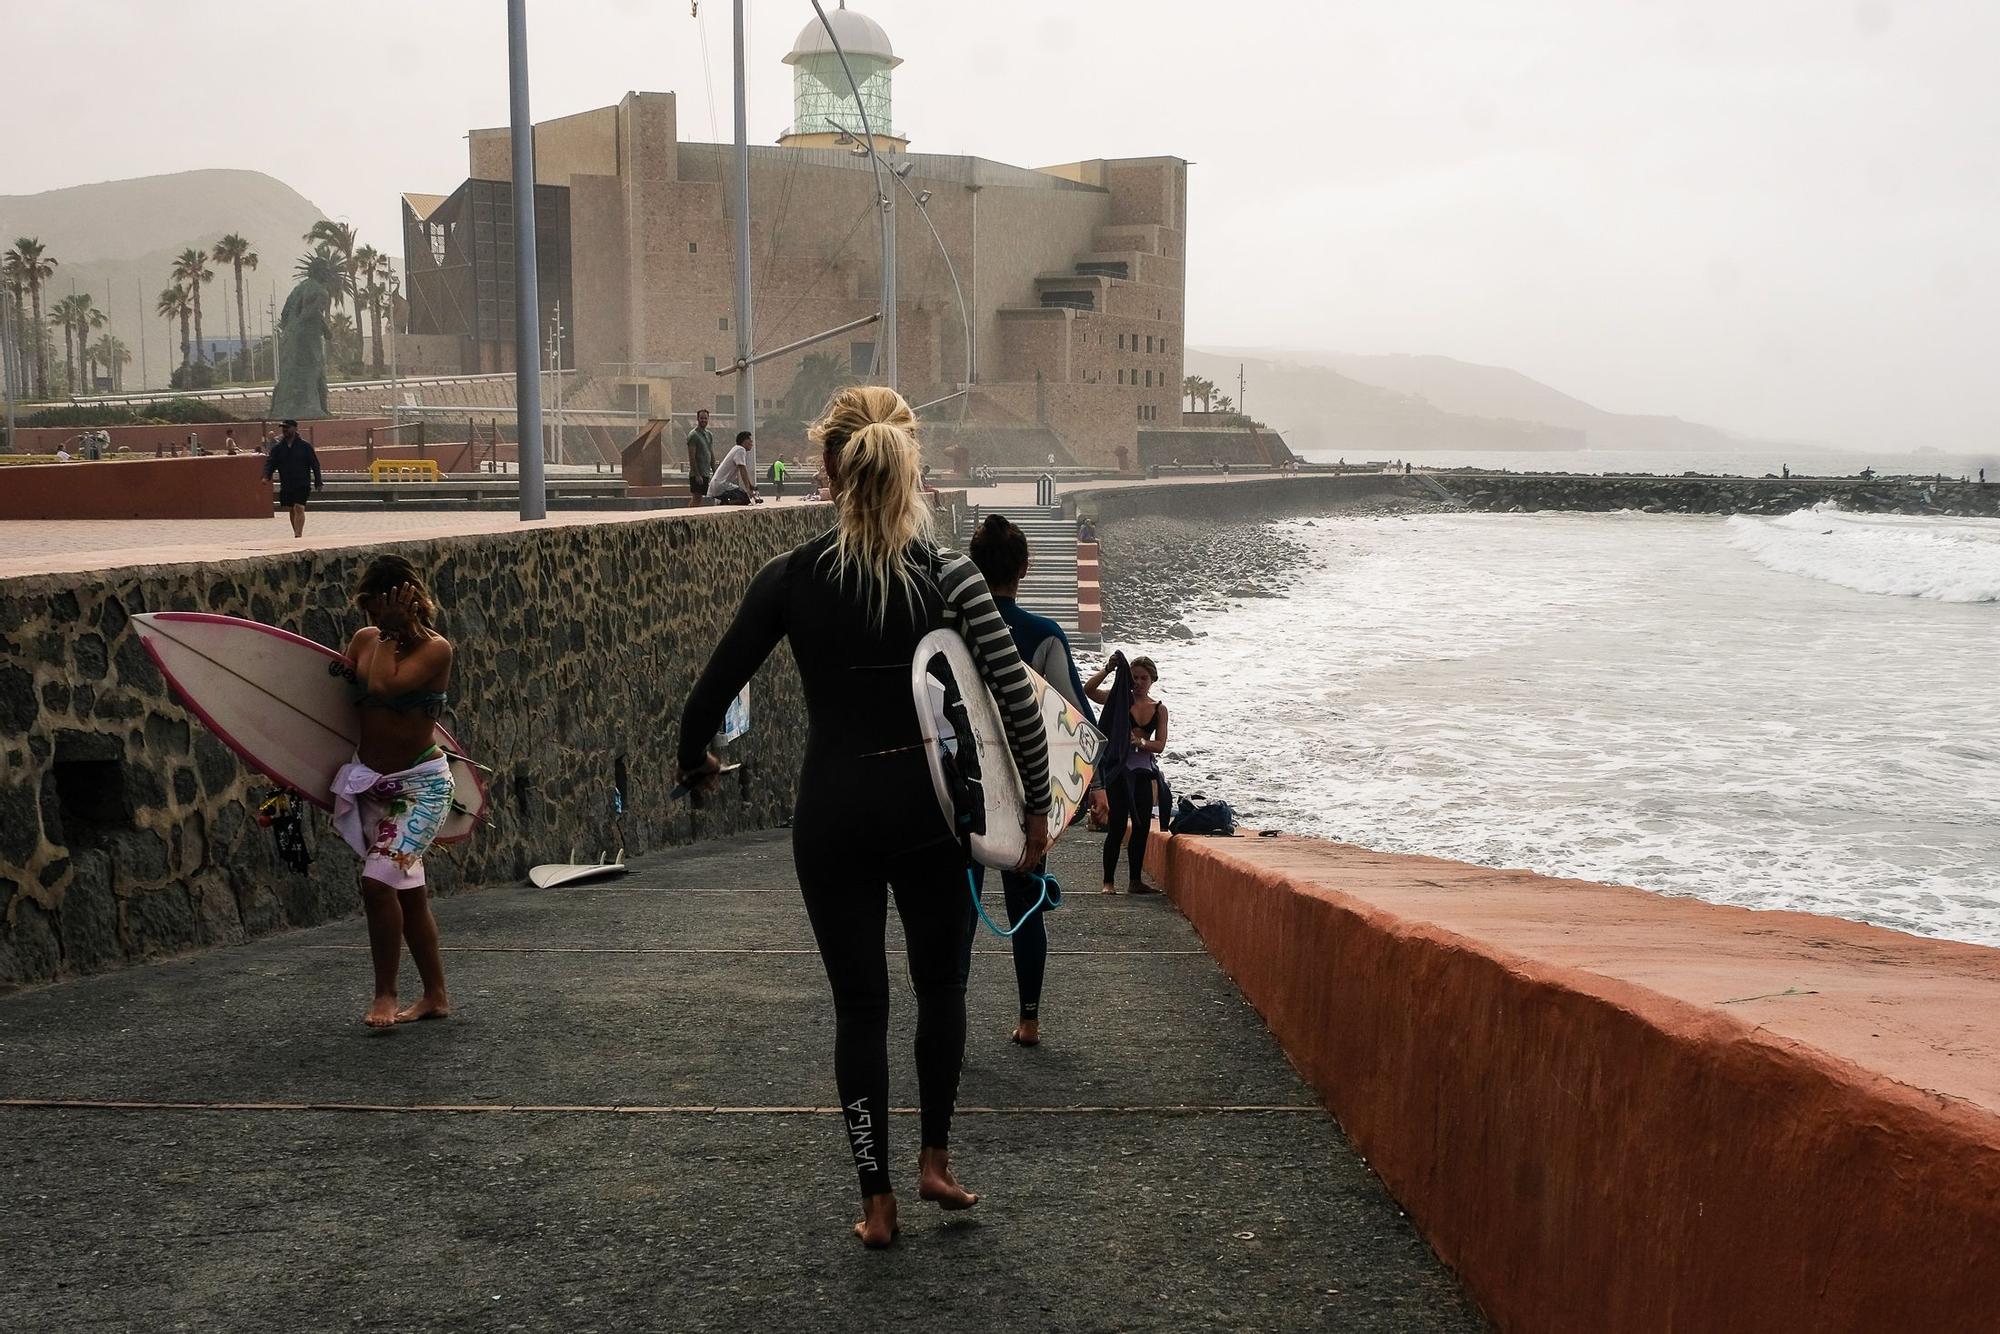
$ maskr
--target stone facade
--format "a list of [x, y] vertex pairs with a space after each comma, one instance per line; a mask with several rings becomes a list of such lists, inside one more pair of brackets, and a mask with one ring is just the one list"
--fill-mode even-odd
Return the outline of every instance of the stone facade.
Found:
[[[1077, 460], [1109, 464], [1120, 444], [1135, 458], [1137, 427], [1178, 421], [1184, 347], [1186, 163], [1174, 157], [1091, 161], [1035, 171], [965, 156], [899, 152], [912, 192], [924, 192], [935, 241], [909, 194], [897, 193], [898, 382], [914, 404], [952, 392], [967, 379], [968, 359], [1003, 424], [1033, 424], [1054, 431]], [[633, 381], [640, 366], [672, 366], [673, 397], [683, 411], [710, 405], [720, 419], [733, 416], [735, 381], [713, 373], [735, 359], [733, 148], [679, 141], [675, 95], [631, 92], [620, 103], [536, 126], [536, 182], [570, 192], [571, 347], [580, 374]], [[750, 155], [755, 338], [760, 347], [781, 346], [875, 311], [880, 281], [874, 178], [868, 162], [838, 147], [754, 147]], [[757, 367], [759, 418], [805, 415], [786, 395], [805, 355], [831, 355], [859, 375], [875, 361], [876, 325]], [[472, 180], [510, 180], [509, 131], [481, 129], [469, 134]], [[421, 210], [438, 196], [408, 195], [405, 214], [414, 290], [431, 280], [422, 267], [431, 246]]]
[[[357, 861], [318, 812], [311, 817], [312, 870], [299, 876], [276, 862], [271, 836], [254, 822], [255, 791], [266, 786], [172, 699], [128, 625], [137, 610], [206, 610], [252, 618], [338, 645], [360, 624], [348, 593], [369, 551], [335, 550], [247, 560], [10, 579], [0, 589], [0, 989], [348, 915], [359, 906]], [[679, 710], [750, 578], [765, 560], [822, 530], [829, 513], [817, 505], [683, 519], [650, 519], [394, 544], [428, 575], [458, 656], [447, 723], [475, 758], [491, 766], [491, 827], [428, 860], [437, 890], [521, 877], [531, 864], [622, 847], [630, 854], [788, 819], [805, 734], [802, 693], [787, 650], [781, 648], [752, 685], [753, 729], [734, 749], [743, 778], [707, 802], [668, 802]]]

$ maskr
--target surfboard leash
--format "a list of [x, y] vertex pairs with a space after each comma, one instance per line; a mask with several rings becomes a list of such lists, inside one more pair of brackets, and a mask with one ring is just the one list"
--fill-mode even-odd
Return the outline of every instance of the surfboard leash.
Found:
[[1061, 887], [1053, 876], [1036, 872], [1024, 873], [1039, 884], [1040, 893], [1037, 902], [1009, 928], [1001, 929], [986, 912], [980, 897], [977, 877], [972, 865], [968, 864], [966, 871], [970, 895], [978, 917], [993, 934], [1003, 939], [1010, 938], [1039, 913], [1059, 909], [1061, 902]]

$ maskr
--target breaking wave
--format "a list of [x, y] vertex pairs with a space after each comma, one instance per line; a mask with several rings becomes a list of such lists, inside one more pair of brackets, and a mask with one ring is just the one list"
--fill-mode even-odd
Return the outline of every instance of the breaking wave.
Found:
[[1868, 593], [1966, 603], [2000, 601], [2000, 520], [1854, 514], [1824, 504], [1777, 518], [1734, 516], [1728, 520], [1728, 542], [1768, 568]]

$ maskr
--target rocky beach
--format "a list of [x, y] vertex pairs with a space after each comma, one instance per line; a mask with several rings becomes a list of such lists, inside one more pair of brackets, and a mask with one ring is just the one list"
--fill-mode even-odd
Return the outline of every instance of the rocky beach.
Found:
[[[1320, 558], [1282, 530], [1292, 521], [1135, 516], [1103, 524], [1100, 533], [1106, 642], [1195, 637], [1182, 620], [1191, 612], [1217, 610], [1248, 599], [1282, 598], [1306, 569], [1314, 568]], [[1328, 507], [1324, 520], [1363, 518], [1392, 521], [1414, 514], [1439, 512], [1453, 508], [1438, 500], [1391, 495], [1361, 498]], [[1310, 518], [1296, 522], [1314, 526], [1323, 520]]]

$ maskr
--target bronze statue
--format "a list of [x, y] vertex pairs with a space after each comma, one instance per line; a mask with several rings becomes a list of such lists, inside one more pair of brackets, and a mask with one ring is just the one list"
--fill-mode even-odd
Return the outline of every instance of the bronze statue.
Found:
[[301, 279], [286, 300], [279, 322], [279, 375], [273, 391], [270, 413], [275, 418], [320, 419], [332, 416], [328, 402], [326, 359], [329, 313], [333, 293], [343, 276], [338, 256], [324, 245], [302, 259], [294, 270]]

